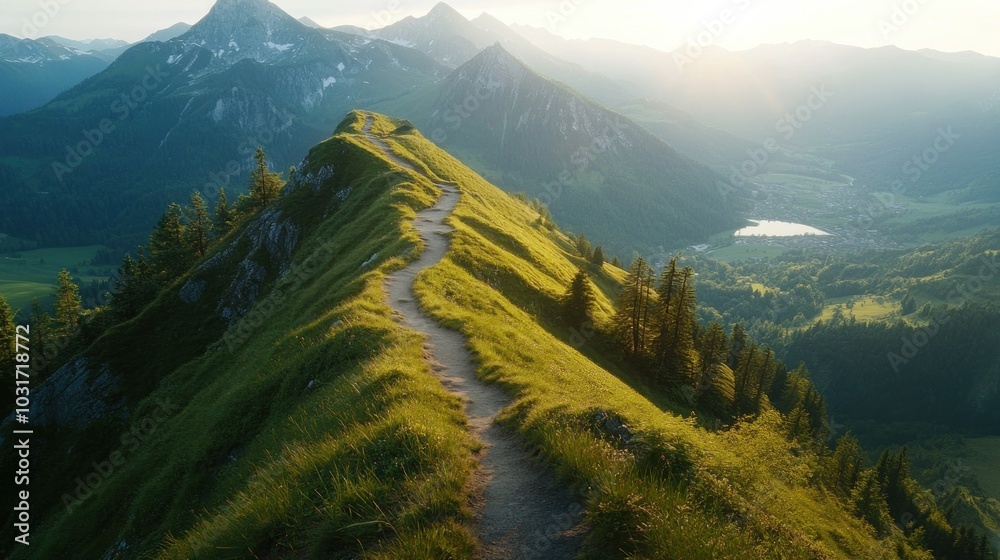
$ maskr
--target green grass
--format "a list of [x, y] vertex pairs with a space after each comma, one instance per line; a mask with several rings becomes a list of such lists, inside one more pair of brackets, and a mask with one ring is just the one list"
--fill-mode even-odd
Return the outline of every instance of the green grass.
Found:
[[[796, 457], [772, 419], [728, 434], [713, 434], [668, 409], [657, 406], [624, 380], [630, 376], [611, 365], [599, 366], [589, 357], [593, 349], [574, 347], [545, 311], [568, 283], [578, 262], [558, 233], [538, 229], [534, 212], [504, 195], [414, 133], [393, 139], [410, 153], [418, 154], [437, 176], [460, 184], [464, 195], [450, 221], [456, 229], [452, 248], [442, 263], [418, 278], [417, 291], [422, 304], [441, 322], [463, 331], [480, 364], [480, 378], [506, 387], [517, 400], [503, 415], [503, 421], [533, 443], [566, 481], [585, 495], [591, 529], [591, 557], [767, 558], [895, 558], [890, 545], [874, 540], [863, 524], [845, 512], [839, 504], [805, 484], [809, 461]], [[598, 410], [623, 419], [637, 434], [637, 444], [626, 449], [614, 444], [593, 421]], [[500, 241], [489, 233], [495, 227], [508, 235]], [[604, 307], [613, 294], [602, 291], [598, 298]], [[733, 521], [737, 510], [742, 522]]]
[[847, 320], [854, 316], [859, 322], [889, 322], [899, 318], [900, 310], [899, 303], [891, 297], [867, 296], [862, 296], [854, 298], [830, 298], [827, 305], [815, 321], [828, 321], [833, 318], [835, 310], [840, 309]]
[[[263, 321], [246, 325], [247, 338], [231, 348], [218, 341], [223, 329], [213, 318], [215, 289], [196, 305], [184, 306], [176, 296], [183, 279], [132, 321], [109, 332], [88, 352], [128, 376], [127, 397], [136, 404], [128, 426], [141, 425], [162, 398], [181, 405], [145, 442], [127, 453], [124, 465], [70, 515], [61, 507], [61, 493], [72, 491], [73, 483], [56, 484], [38, 499], [33, 548], [15, 550], [13, 558], [99, 558], [124, 543], [122, 558], [372, 558], [469, 559], [476, 544], [469, 528], [468, 483], [479, 445], [468, 436], [460, 400], [446, 391], [424, 363], [421, 337], [394, 324], [383, 290], [384, 276], [414, 257], [420, 242], [408, 222], [439, 193], [426, 177], [396, 169], [358, 133], [362, 119], [356, 113], [339, 128], [337, 135], [314, 148], [304, 172], [334, 164], [336, 176], [317, 191], [302, 188], [283, 197], [276, 208], [303, 226], [303, 241], [295, 260], [300, 268], [315, 256], [314, 272], [276, 304]], [[581, 498], [589, 525], [587, 557], [717, 559], [900, 558], [893, 540], [880, 541], [838, 502], [807, 482], [816, 458], [787, 441], [776, 413], [724, 433], [705, 430], [688, 406], [657, 397], [589, 341], [581, 344], [556, 319], [558, 300], [582, 261], [563, 234], [539, 225], [536, 211], [499, 191], [413, 131], [387, 138], [400, 154], [434, 177], [459, 183], [463, 195], [450, 221], [456, 230], [446, 259], [417, 278], [417, 294], [427, 312], [467, 336], [482, 379], [506, 388], [514, 403], [500, 415]], [[42, 480], [71, 481], [92, 471], [87, 465], [116, 448], [122, 426], [109, 422], [98, 429], [61, 435], [54, 447], [69, 450], [59, 469], [38, 473]], [[591, 272], [598, 289], [598, 322], [607, 321], [623, 271], [607, 265]], [[595, 420], [598, 411], [623, 421], [635, 436], [626, 446]], [[239, 254], [217, 275], [224, 286], [244, 255]], [[386, 134], [401, 123], [379, 117], [374, 130]], [[330, 204], [346, 187], [353, 188], [343, 208]], [[374, 268], [361, 268], [376, 253]]]
[[[185, 558], [281, 557], [312, 558], [468, 558], [475, 542], [465, 526], [468, 516], [466, 486], [478, 445], [467, 435], [460, 401], [441, 386], [422, 358], [421, 337], [394, 324], [381, 287], [386, 273], [404, 264], [395, 256], [420, 243], [406, 221], [433, 201], [435, 190], [429, 183], [389, 170], [389, 163], [356, 136], [342, 135], [315, 148], [313, 159], [319, 165], [334, 164], [346, 174], [316, 193], [303, 189], [277, 203], [282, 213], [312, 222], [296, 261], [317, 257], [316, 270], [238, 345], [230, 349], [219, 341], [203, 350], [187, 332], [164, 336], [164, 327], [175, 321], [191, 325], [190, 308], [177, 300], [178, 282], [135, 320], [109, 333], [90, 350], [130, 377], [163, 376], [159, 382], [129, 383], [130, 399], [140, 400], [130, 422], [135, 427], [151, 414], [160, 399], [181, 405], [141, 446], [126, 450], [125, 464], [71, 514], [62, 507], [61, 493], [73, 491], [74, 483], [54, 483], [33, 534], [35, 547], [13, 551], [18, 558], [100, 558], [119, 542], [127, 546], [124, 557]], [[119, 446], [116, 426], [108, 425], [103, 449], [93, 442], [102, 436], [92, 433], [73, 433], [58, 442], [59, 448], [74, 450], [49, 480], [72, 481], [93, 471], [85, 457], [105, 458]], [[329, 215], [329, 207], [315, 204], [349, 185], [355, 190], [343, 208]], [[179, 365], [164, 366], [150, 356], [172, 350]], [[375, 268], [359, 273], [361, 264], [377, 252], [387, 255]], [[209, 322], [194, 330], [221, 333]], [[327, 253], [317, 250], [332, 239], [334, 246]], [[43, 508], [41, 494], [33, 504]]]
[[117, 267], [113, 266], [92, 266], [88, 263], [103, 246], [87, 246], [83, 247], [50, 248], [19, 252], [0, 256], [0, 294], [4, 295], [12, 307], [26, 315], [30, 313], [31, 299], [36, 297], [45, 302], [49, 300], [54, 292], [59, 272], [63, 268], [78, 271], [73, 273], [74, 281], [81, 285], [107, 280]]

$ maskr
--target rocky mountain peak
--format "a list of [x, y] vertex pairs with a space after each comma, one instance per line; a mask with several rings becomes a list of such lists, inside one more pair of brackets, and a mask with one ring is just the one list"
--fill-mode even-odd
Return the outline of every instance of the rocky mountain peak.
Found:
[[468, 22], [468, 20], [460, 13], [445, 2], [438, 2], [428, 13], [426, 17], [427, 20], [438, 22]]

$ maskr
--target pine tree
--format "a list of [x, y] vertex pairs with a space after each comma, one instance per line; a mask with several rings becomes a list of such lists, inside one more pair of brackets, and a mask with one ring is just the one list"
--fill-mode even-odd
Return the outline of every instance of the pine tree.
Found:
[[150, 240], [151, 266], [155, 274], [167, 283], [178, 277], [189, 268], [193, 261], [186, 238], [181, 209], [178, 204], [172, 202], [151, 235]]
[[213, 229], [218, 238], [225, 237], [235, 226], [237, 219], [234, 209], [229, 205], [227, 195], [224, 189], [220, 189], [219, 196], [216, 202], [214, 216]]
[[733, 326], [729, 354], [727, 360], [727, 365], [735, 371], [740, 361], [743, 353], [746, 349], [748, 345], [748, 338], [743, 323], [738, 323]]
[[728, 342], [724, 328], [718, 323], [712, 323], [699, 338], [697, 345], [700, 357], [700, 378], [699, 387], [706, 387], [711, 384], [712, 378], [719, 365], [724, 365], [728, 352]]
[[594, 250], [590, 242], [586, 237], [585, 234], [581, 234], [575, 238], [575, 246], [583, 258], [589, 261], [593, 258]]
[[875, 469], [869, 469], [862, 472], [855, 487], [852, 492], [852, 501], [859, 516], [865, 520], [880, 534], [886, 534], [893, 523], [888, 510], [884, 492], [877, 475]]
[[696, 381], [698, 364], [698, 355], [695, 350], [694, 337], [697, 328], [696, 309], [697, 303], [693, 284], [694, 272], [689, 266], [678, 272], [676, 260], [672, 258], [662, 277], [659, 292], [659, 326], [655, 335], [656, 363], [660, 380], [666, 380], [670, 375], [692, 384]]
[[76, 333], [79, 327], [79, 321], [82, 311], [79, 287], [74, 283], [68, 269], [62, 269], [59, 274], [57, 291], [55, 295], [55, 306], [57, 331], [62, 337], [70, 336]]
[[593, 312], [595, 305], [596, 297], [585, 269], [580, 269], [574, 277], [563, 299], [562, 305], [563, 309], [563, 318], [567, 325], [577, 328], [593, 323]]
[[119, 323], [128, 320], [138, 315], [141, 311], [155, 296], [157, 292], [157, 283], [148, 264], [146, 263], [144, 255], [140, 252], [138, 260], [133, 259], [130, 254], [126, 255], [112, 284], [113, 294], [111, 302], [111, 309]]
[[212, 225], [207, 204], [197, 191], [191, 195], [186, 214], [188, 218], [184, 231], [185, 241], [196, 259], [202, 257], [208, 252], [210, 246]]
[[277, 199], [284, 184], [279, 174], [270, 171], [267, 164], [267, 157], [265, 151], [259, 146], [255, 154], [255, 166], [251, 174], [249, 193], [254, 209], [260, 210], [266, 207]]
[[826, 459], [823, 479], [827, 487], [844, 497], [848, 497], [860, 478], [864, 460], [864, 456], [859, 441], [852, 434], [848, 433], [838, 439], [833, 455]]
[[636, 356], [645, 354], [649, 346], [651, 329], [649, 329], [649, 322], [651, 314], [650, 304], [653, 293], [654, 271], [643, 258], [639, 256], [633, 263], [626, 278], [622, 291], [618, 298], [616, 315], [613, 320], [614, 333], [627, 355]]
[[590, 261], [595, 267], [600, 268], [605, 264], [605, 255], [602, 247], [599, 245], [594, 248], [593, 254]]

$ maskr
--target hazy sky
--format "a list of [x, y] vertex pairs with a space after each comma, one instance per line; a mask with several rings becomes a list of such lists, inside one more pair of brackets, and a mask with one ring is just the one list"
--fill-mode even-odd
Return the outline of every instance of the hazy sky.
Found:
[[[973, 50], [1000, 57], [1000, 3], [996, 0], [559, 0], [511, 1], [453, 0], [450, 4], [471, 19], [486, 10], [505, 22], [540, 26], [570, 38], [605, 37], [670, 50], [685, 45], [689, 39], [705, 42], [735, 50], [749, 48], [759, 44], [815, 39], [869, 47], [895, 44], [908, 49], [931, 48], [947, 51]], [[215, 0], [126, 1], [122, 0], [0, 0], [0, 33], [33, 37], [55, 34], [75, 39], [111, 37], [133, 41], [178, 22], [194, 23], [207, 12]], [[372, 29], [407, 16], [425, 14], [437, 1], [431, 0], [276, 0], [277, 4], [295, 17], [308, 16], [324, 25], [354, 24]]]

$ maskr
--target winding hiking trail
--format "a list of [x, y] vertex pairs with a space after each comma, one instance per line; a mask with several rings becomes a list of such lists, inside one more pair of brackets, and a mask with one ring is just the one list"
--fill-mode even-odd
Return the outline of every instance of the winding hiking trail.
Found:
[[[440, 326], [422, 311], [412, 290], [413, 283], [420, 272], [437, 264], [447, 252], [450, 243], [446, 234], [453, 230], [445, 222], [460, 200], [460, 191], [456, 185], [436, 183], [443, 193], [434, 206], [419, 213], [412, 224], [426, 244], [418, 260], [388, 277], [385, 284], [389, 302], [400, 323], [425, 335], [424, 354], [433, 371], [449, 391], [463, 399], [470, 431], [483, 445], [473, 482], [475, 530], [481, 544], [474, 558], [485, 560], [516, 559], [571, 559], [577, 556], [583, 539], [582, 508], [569, 492], [559, 486], [554, 477], [534, 463], [516, 435], [494, 422], [499, 411], [510, 403], [508, 395], [499, 387], [485, 384], [476, 377], [476, 367], [462, 334]], [[416, 172], [414, 167], [396, 156], [387, 144], [371, 133], [373, 118], [368, 114], [363, 131], [366, 137], [398, 166]]]

